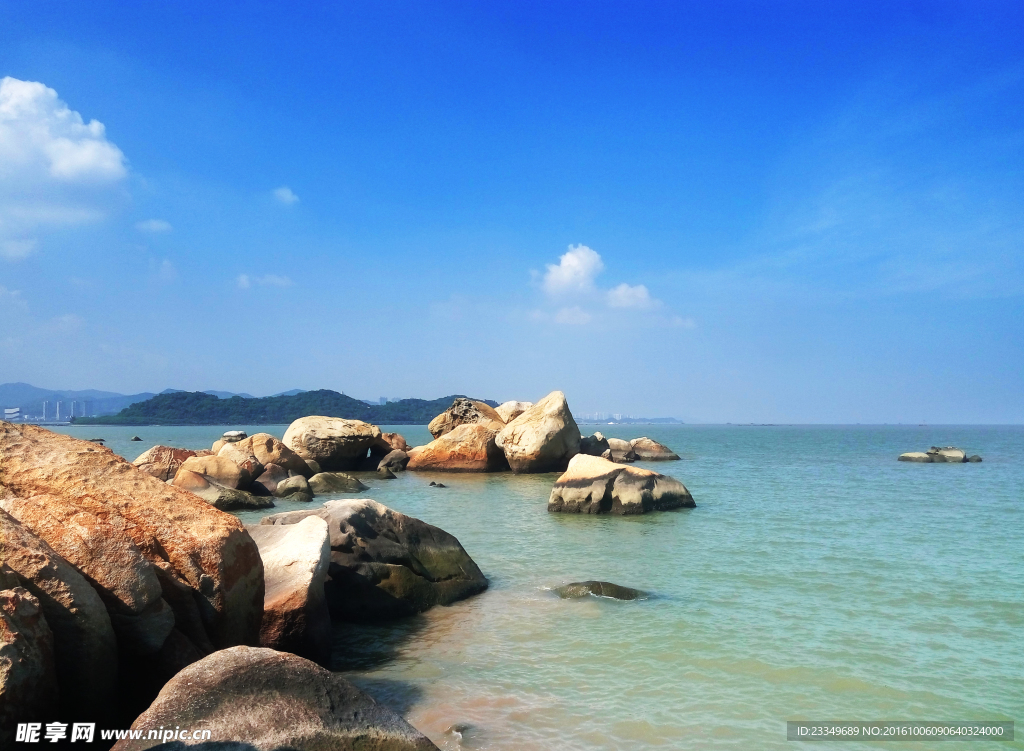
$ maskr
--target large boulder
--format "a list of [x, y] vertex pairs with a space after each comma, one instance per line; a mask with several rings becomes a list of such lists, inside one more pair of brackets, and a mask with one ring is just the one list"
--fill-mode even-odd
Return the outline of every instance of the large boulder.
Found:
[[398, 449], [394, 449], [382, 458], [378, 464], [376, 469], [388, 469], [392, 471], [401, 471], [405, 470], [410, 460], [409, 454], [404, 450]]
[[55, 666], [59, 689], [62, 716], [83, 719], [107, 718], [114, 702], [117, 672], [117, 645], [110, 618], [102, 601], [88, 581], [45, 542], [34, 535], [7, 512], [0, 510], [0, 563], [11, 569], [21, 585], [39, 602], [54, 639]]
[[236, 488], [247, 488], [252, 481], [264, 472], [266, 466], [256, 457], [248, 438], [239, 441], [227, 443], [218, 451], [217, 458], [231, 460], [249, 480]]
[[335, 493], [357, 493], [369, 488], [359, 480], [351, 475], [341, 472], [321, 472], [308, 479], [308, 486], [314, 495], [325, 495]]
[[493, 423], [486, 424], [462, 424], [445, 433], [428, 444], [410, 449], [406, 470], [414, 471], [487, 472], [509, 469], [503, 451], [495, 443], [497, 431], [492, 427]]
[[[254, 478], [251, 469], [244, 467], [232, 457], [223, 456], [219, 454], [215, 456], [191, 457], [183, 462], [175, 476], [174, 484], [180, 486], [178, 475], [185, 473], [191, 473], [203, 477], [208, 483], [232, 489], [241, 490], [247, 489]], [[232, 450], [238, 443], [228, 443], [220, 451]], [[261, 466], [256, 476], [263, 471]]]
[[927, 453], [932, 457], [932, 462], [939, 463], [963, 463], [967, 462], [967, 456], [965, 451], [955, 447], [949, 446], [944, 448], [936, 447], [931, 447]]
[[309, 416], [294, 421], [285, 432], [283, 443], [303, 459], [314, 461], [322, 471], [341, 471], [357, 469], [371, 447], [377, 445], [381, 438], [381, 432], [378, 427], [361, 421], [321, 416]]
[[561, 471], [565, 469], [570, 459], [578, 453], [581, 435], [569, 409], [564, 394], [556, 390], [546, 396], [500, 431], [496, 438], [496, 445], [503, 450], [513, 473], [531, 473]]
[[694, 500], [683, 484], [674, 479], [648, 470], [620, 465], [603, 458], [580, 454], [571, 460], [567, 470], [556, 482], [549, 498], [548, 512], [632, 515], [653, 511], [695, 506]]
[[630, 444], [638, 460], [644, 461], [680, 460], [679, 456], [666, 446], [652, 439], [646, 437], [642, 437], [631, 440]]
[[382, 440], [388, 444], [392, 450], [399, 450], [404, 452], [408, 451], [410, 447], [405, 438], [400, 433], [384, 432], [381, 435]]
[[258, 495], [274, 495], [279, 483], [289, 479], [291, 476], [288, 471], [277, 465], [271, 463], [266, 465], [263, 472], [254, 480], [250, 488], [252, 493]]
[[453, 430], [460, 425], [473, 424], [485, 425], [495, 430], [501, 430], [505, 423], [494, 409], [485, 403], [468, 399], [464, 397], [457, 397], [449, 408], [434, 418], [428, 425], [428, 430], [435, 439]]
[[[282, 441], [267, 433], [259, 433], [232, 444], [237, 453], [244, 453], [251, 456], [264, 467], [273, 464], [281, 467], [287, 471], [307, 476], [311, 475], [310, 469], [303, 459]], [[221, 449], [220, 455], [227, 455], [225, 448]]]
[[923, 452], [907, 452], [902, 454], [898, 457], [898, 461], [924, 463], [932, 463], [932, 457], [930, 454]]
[[[52, 495], [114, 524], [115, 516], [124, 520], [123, 530], [141, 554], [158, 567], [166, 600], [170, 586], [185, 586], [210, 644], [219, 649], [241, 643], [258, 644], [264, 592], [263, 570], [257, 547], [236, 517], [219, 511], [191, 493], [159, 481], [108, 450], [91, 443], [29, 425], [0, 424], [0, 485], [19, 498]], [[60, 652], [58, 626], [40, 597]], [[182, 628], [187, 614], [183, 604], [178, 628]], [[95, 685], [96, 678], [81, 680], [81, 686]], [[180, 612], [168, 598], [178, 621]]]
[[633, 450], [632, 445], [627, 441], [620, 439], [612, 438], [608, 438], [607, 441], [610, 452], [609, 458], [614, 462], [625, 463], [631, 463], [636, 461], [637, 457]]
[[278, 483], [274, 492], [275, 497], [287, 499], [293, 501], [303, 501], [307, 502], [313, 499], [313, 491], [305, 477], [300, 475], [291, 477]]
[[508, 401], [495, 408], [495, 411], [503, 422], [507, 424], [518, 417], [532, 407], [534, 403], [519, 401]]
[[274, 505], [272, 498], [265, 495], [256, 495], [245, 490], [237, 489], [219, 484], [208, 476], [194, 472], [183, 466], [176, 474], [173, 482], [173, 486], [197, 496], [214, 508], [224, 511], [268, 508]]
[[611, 449], [608, 440], [601, 432], [596, 432], [591, 436], [581, 437], [579, 449], [579, 453], [594, 456], [602, 456]]
[[331, 623], [324, 590], [331, 554], [328, 526], [322, 518], [311, 514], [293, 525], [255, 525], [246, 527], [259, 548], [264, 567], [266, 588], [261, 636], [261, 646], [293, 653], [327, 666], [331, 655]]
[[277, 514], [262, 518], [261, 525], [294, 524], [313, 514], [327, 520], [331, 541], [331, 562], [325, 590], [332, 616], [350, 621], [373, 621], [411, 615], [437, 605], [446, 605], [486, 590], [487, 580], [456, 538], [443, 530], [390, 509], [371, 499], [329, 501], [319, 509]]
[[[233, 743], [254, 751], [278, 751], [284, 749], [318, 751], [436, 751], [436, 746], [393, 711], [379, 704], [341, 677], [295, 655], [263, 648], [234, 647], [213, 654], [183, 670], [166, 684], [155, 701], [133, 724], [132, 729], [186, 728], [194, 732], [208, 730], [217, 747]], [[112, 747], [117, 751], [140, 751], [158, 746], [174, 736], [171, 729], [167, 738], [120, 740]]]
[[621, 600], [634, 600], [642, 598], [645, 593], [639, 590], [615, 584], [610, 582], [589, 580], [591, 581], [574, 582], [555, 588], [555, 592], [563, 599], [577, 599], [590, 596], [604, 597]]
[[17, 583], [16, 577], [0, 573], [0, 594], [0, 748], [14, 748], [15, 741], [14, 728], [18, 723], [51, 721], [58, 716], [58, 687], [55, 669], [53, 635], [47, 623], [38, 599]]
[[[133, 461], [134, 466], [160, 480], [165, 481], [172, 479], [183, 462], [199, 453], [192, 450], [159, 445], [153, 447], [142, 454]], [[203, 452], [207, 455], [212, 452]]]

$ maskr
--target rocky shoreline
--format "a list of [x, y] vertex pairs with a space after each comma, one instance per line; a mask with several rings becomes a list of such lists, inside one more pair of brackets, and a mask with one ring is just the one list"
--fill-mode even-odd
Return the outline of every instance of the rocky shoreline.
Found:
[[[553, 485], [548, 511], [627, 514], [694, 506], [692, 496], [678, 480], [627, 465], [635, 460], [679, 459], [670, 449], [646, 438], [620, 443], [599, 434], [583, 439], [562, 393], [555, 391], [535, 403], [509, 402], [496, 408], [460, 397], [429, 424], [433, 442], [410, 448], [403, 437], [358, 420], [310, 416], [292, 422], [282, 438], [231, 431], [205, 451], [157, 445], [129, 463], [105, 447], [29, 425], [0, 424], [0, 657], [0, 746], [12, 741], [15, 723], [85, 721], [112, 728], [167, 723], [214, 729], [218, 739], [245, 742], [252, 748], [434, 748], [433, 744], [396, 714], [321, 667], [331, 664], [331, 620], [374, 622], [404, 617], [481, 593], [488, 580], [454, 535], [366, 498], [329, 501], [318, 507], [270, 515], [245, 528], [227, 509], [271, 508], [276, 498], [310, 503], [316, 495], [360, 492], [368, 488], [349, 472], [377, 472], [382, 479], [403, 471], [564, 473]], [[147, 749], [161, 742], [119, 742], [115, 748]], [[253, 716], [303, 718], [256, 723]], [[227, 711], [225, 702], [246, 704], [245, 711]]]

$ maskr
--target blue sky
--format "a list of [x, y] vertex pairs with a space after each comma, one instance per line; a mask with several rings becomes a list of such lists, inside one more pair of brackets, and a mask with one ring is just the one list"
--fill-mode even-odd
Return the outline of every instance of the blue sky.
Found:
[[263, 4], [0, 2], [0, 341], [0, 381], [132, 392], [170, 387], [271, 393], [291, 388], [333, 388], [360, 397], [471, 395], [532, 400], [558, 387], [578, 413], [600, 410], [714, 422], [1024, 422], [1024, 9], [1017, 3], [267, 3]]

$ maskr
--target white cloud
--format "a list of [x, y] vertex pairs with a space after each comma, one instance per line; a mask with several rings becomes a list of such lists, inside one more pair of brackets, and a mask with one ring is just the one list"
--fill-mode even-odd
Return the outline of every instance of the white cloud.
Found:
[[31, 254], [35, 249], [38, 243], [36, 239], [23, 239], [19, 240], [0, 240], [0, 255], [10, 260], [16, 260], [24, 258]]
[[578, 306], [574, 306], [560, 309], [556, 314], [555, 321], [560, 324], [577, 325], [583, 325], [589, 323], [592, 319], [591, 315]]
[[289, 287], [295, 284], [289, 277], [270, 274], [257, 277], [252, 277], [246, 274], [242, 274], [237, 277], [236, 282], [237, 286], [242, 289], [249, 289], [254, 285], [280, 287]]
[[651, 297], [645, 285], [633, 286], [623, 283], [607, 292], [607, 301], [609, 306], [615, 308], [622, 308], [649, 309], [660, 305], [660, 301]]
[[172, 231], [172, 225], [164, 219], [149, 219], [136, 223], [135, 227], [140, 231], [151, 233], [163, 233]]
[[92, 222], [103, 218], [118, 198], [117, 188], [128, 172], [125, 156], [118, 147], [107, 139], [104, 125], [96, 120], [86, 121], [59, 99], [57, 92], [41, 83], [6, 77], [0, 79], [0, 244], [4, 258], [23, 257], [34, 250], [38, 234], [49, 229]]
[[599, 254], [583, 244], [575, 246], [570, 245], [567, 252], [560, 257], [559, 265], [549, 264], [543, 278], [543, 288], [549, 295], [558, 295], [575, 292], [584, 292], [592, 290], [594, 279], [603, 269], [604, 265]]
[[283, 204], [290, 205], [298, 202], [299, 198], [288, 186], [281, 186], [273, 191], [274, 197]]

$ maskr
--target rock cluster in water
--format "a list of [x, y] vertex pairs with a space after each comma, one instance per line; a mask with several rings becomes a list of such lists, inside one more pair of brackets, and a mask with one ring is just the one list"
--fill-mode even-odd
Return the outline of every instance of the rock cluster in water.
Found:
[[605, 458], [579, 454], [571, 460], [567, 469], [557, 480], [551, 492], [548, 505], [548, 512], [631, 515], [657, 510], [666, 510], [696, 506], [692, 496], [683, 484], [673, 478], [640, 468], [624, 466]]
[[982, 458], [977, 455], [968, 456], [964, 450], [951, 446], [943, 448], [933, 446], [926, 452], [909, 452], [902, 454], [898, 457], [899, 461], [923, 463], [977, 463], [982, 462]]
[[585, 581], [581, 582], [574, 582], [555, 588], [555, 592], [563, 599], [576, 599], [589, 596], [597, 596], [629, 601], [639, 599], [646, 595], [642, 591], [608, 582], [600, 581]]

